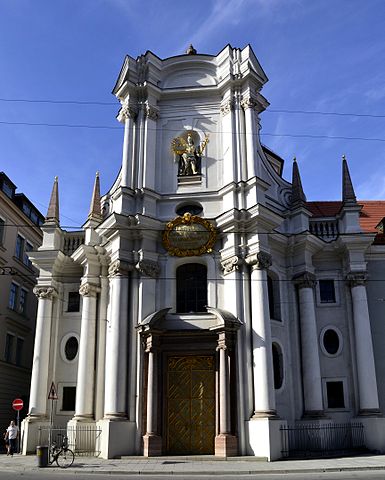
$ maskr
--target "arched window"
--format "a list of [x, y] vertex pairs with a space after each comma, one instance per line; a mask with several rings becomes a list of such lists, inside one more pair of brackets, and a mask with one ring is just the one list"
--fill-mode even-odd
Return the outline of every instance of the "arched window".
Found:
[[281, 388], [282, 386], [284, 373], [283, 372], [283, 357], [281, 348], [277, 343], [273, 343], [272, 346], [273, 367], [274, 377], [274, 388], [277, 390]]
[[207, 305], [207, 269], [205, 265], [194, 263], [188, 263], [178, 267], [176, 273], [177, 295], [176, 294], [177, 302], [176, 309], [178, 313], [204, 312]]
[[269, 304], [270, 318], [276, 320], [281, 321], [280, 297], [279, 284], [279, 280], [277, 276], [269, 271], [267, 278], [268, 294]]

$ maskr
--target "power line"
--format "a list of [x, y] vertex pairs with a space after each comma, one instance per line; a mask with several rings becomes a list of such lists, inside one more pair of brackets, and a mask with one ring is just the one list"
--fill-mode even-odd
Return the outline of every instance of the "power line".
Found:
[[[119, 107], [120, 105], [118, 101], [112, 102], [95, 101], [69, 100], [41, 99], [13, 98], [0, 98], [0, 102], [29, 103], [34, 103], [66, 105], [84, 105], [107, 106], [112, 106]], [[270, 113], [300, 114], [309, 115], [343, 116], [375, 118], [385, 118], [385, 114], [374, 114], [350, 112], [327, 111], [313, 110], [304, 110], [278, 109], [269, 108], [264, 111]], [[176, 105], [172, 104], [162, 103], [162, 106], [168, 107], [181, 108], [191, 107], [191, 105], [186, 105], [180, 104]]]
[[[305, 134], [274, 133], [264, 132], [266, 133], [260, 132], [260, 136], [282, 137], [291, 138], [302, 138], [321, 139], [344, 140], [370, 141], [385, 142], [385, 138], [352, 137], [344, 136], [321, 135]], [[92, 125], [86, 124], [58, 124], [34, 122], [20, 122], [0, 121], [0, 124], [7, 125], [37, 126], [68, 128], [102, 129], [115, 130], [124, 130], [123, 126]], [[229, 131], [217, 131], [215, 132], [211, 132], [209, 135], [233, 133]], [[180, 132], [180, 129], [176, 129], [162, 128], [163, 131], [169, 131]], [[156, 128], [144, 127], [148, 130], [158, 131]]]

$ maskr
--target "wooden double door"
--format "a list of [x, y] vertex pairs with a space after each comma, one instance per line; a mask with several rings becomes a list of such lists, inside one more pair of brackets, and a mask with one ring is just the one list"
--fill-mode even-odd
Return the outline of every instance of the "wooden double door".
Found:
[[199, 454], [214, 454], [215, 422], [215, 355], [173, 355], [167, 357], [166, 366], [165, 405], [166, 409], [165, 416], [166, 449], [168, 454], [184, 455]]

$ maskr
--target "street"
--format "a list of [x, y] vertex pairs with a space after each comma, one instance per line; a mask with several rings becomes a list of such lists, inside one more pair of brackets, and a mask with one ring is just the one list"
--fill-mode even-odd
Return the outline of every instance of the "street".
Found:
[[[238, 474], [220, 475], [227, 480], [248, 480], [252, 479], [261, 480], [355, 480], [384, 480], [384, 470], [366, 470], [364, 471], [352, 471], [338, 472], [316, 473], [265, 474], [265, 473], [258, 474], [242, 475]], [[0, 480], [10, 480], [21, 477], [24, 480], [44, 480], [44, 478], [52, 480], [63, 480], [63, 478], [75, 478], [78, 480], [99, 480], [106, 476], [110, 476], [117, 480], [143, 480], [143, 475], [130, 475], [128, 471], [126, 475], [109, 474], [105, 472], [85, 474], [80, 473], [79, 469], [57, 470], [45, 469], [38, 472], [17, 472], [13, 471], [4, 472], [0, 472]], [[202, 475], [198, 474], [192, 475], [174, 474], [171, 476], [183, 480], [211, 480], [217, 475]], [[145, 480], [163, 480], [170, 479], [170, 475], [154, 474], [156, 475], [146, 474]]]

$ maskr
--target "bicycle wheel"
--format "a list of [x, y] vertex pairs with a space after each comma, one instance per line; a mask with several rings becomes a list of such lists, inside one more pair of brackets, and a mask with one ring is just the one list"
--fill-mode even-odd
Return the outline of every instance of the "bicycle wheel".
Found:
[[67, 468], [71, 466], [73, 464], [74, 460], [74, 453], [69, 449], [65, 449], [67, 450], [61, 450], [58, 455], [56, 459], [57, 465], [61, 468]]

